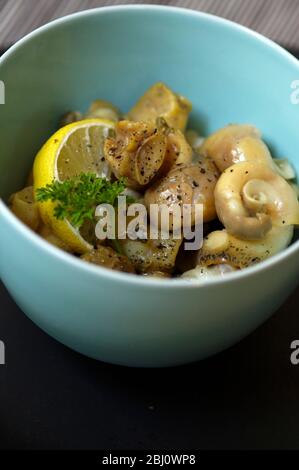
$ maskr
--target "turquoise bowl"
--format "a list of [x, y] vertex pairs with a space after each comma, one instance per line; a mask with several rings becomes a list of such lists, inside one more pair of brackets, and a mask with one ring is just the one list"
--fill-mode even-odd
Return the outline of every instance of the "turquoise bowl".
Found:
[[[0, 79], [5, 83], [6, 105], [0, 105], [0, 187], [3, 200], [12, 192], [21, 187], [38, 149], [54, 130], [60, 115], [68, 109], [85, 109], [92, 100], [100, 96], [117, 104], [122, 110], [127, 110], [149, 85], [159, 80], [187, 96], [193, 103], [192, 124], [205, 134], [231, 122], [250, 122], [259, 127], [275, 155], [289, 157], [299, 174], [298, 132], [299, 106], [291, 103], [292, 82], [299, 78], [299, 64], [293, 57], [277, 45], [255, 33], [223, 19], [182, 9], [152, 6], [121, 6], [87, 11], [57, 20], [35, 31], [14, 45], [0, 60]], [[69, 347], [96, 359], [131, 366], [165, 366], [182, 364], [201, 359], [232, 345], [265, 321], [284, 301], [298, 283], [299, 265], [299, 241], [293, 243], [288, 249], [255, 267], [198, 285], [179, 280], [148, 279], [111, 271], [85, 263], [49, 245], [18, 221], [1, 201], [0, 214], [0, 266], [2, 280], [21, 309], [46, 332]]]

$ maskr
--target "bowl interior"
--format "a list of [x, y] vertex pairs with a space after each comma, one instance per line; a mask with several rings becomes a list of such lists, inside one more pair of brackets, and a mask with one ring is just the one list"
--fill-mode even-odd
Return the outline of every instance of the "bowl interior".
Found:
[[9, 193], [21, 187], [38, 149], [45, 140], [56, 128], [58, 119], [65, 111], [73, 109], [85, 110], [91, 101], [97, 98], [109, 99], [126, 112], [148, 86], [157, 81], [164, 81], [172, 88], [188, 97], [193, 103], [191, 125], [206, 134], [228, 123], [237, 122], [249, 122], [261, 129], [265, 139], [272, 148], [274, 156], [290, 158], [299, 175], [298, 134], [299, 106], [291, 103], [291, 84], [299, 75], [299, 68], [296, 60], [270, 42], [231, 23], [206, 15], [178, 9], [140, 6], [102, 9], [81, 13], [55, 22], [32, 34], [16, 46], [0, 61], [0, 78], [5, 83], [6, 103], [0, 107], [0, 138], [1, 142], [0, 173], [1, 196], [6, 198]]

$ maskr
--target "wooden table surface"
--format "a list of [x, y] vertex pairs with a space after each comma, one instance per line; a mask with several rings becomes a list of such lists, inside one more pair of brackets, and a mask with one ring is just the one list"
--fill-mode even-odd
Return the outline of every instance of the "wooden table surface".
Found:
[[51, 20], [73, 12], [100, 6], [122, 4], [139, 4], [143, 3], [171, 5], [209, 12], [232, 20], [241, 23], [290, 48], [299, 48], [299, 0], [167, 0], [157, 1], [147, 0], [143, 1], [137, 0], [23, 0], [0, 0], [0, 49], [3, 49], [37, 27]]

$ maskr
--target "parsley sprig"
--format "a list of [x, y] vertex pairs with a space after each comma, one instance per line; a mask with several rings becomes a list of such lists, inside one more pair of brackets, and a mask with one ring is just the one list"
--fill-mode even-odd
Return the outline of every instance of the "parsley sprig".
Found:
[[117, 197], [123, 192], [126, 187], [124, 179], [120, 179], [116, 181], [112, 182], [104, 178], [97, 177], [95, 173], [82, 173], [77, 177], [66, 180], [62, 182], [54, 181], [44, 187], [36, 189], [36, 200], [40, 202], [44, 202], [49, 200], [56, 203], [54, 210], [54, 216], [58, 219], [62, 220], [67, 218], [74, 227], [80, 228], [86, 220], [94, 220], [95, 207], [100, 204], [105, 203], [115, 206], [117, 202]]

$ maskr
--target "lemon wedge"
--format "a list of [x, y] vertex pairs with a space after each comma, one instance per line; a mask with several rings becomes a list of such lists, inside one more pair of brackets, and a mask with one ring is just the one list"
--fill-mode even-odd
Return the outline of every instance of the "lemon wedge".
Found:
[[[50, 184], [54, 181], [63, 181], [77, 176], [81, 173], [91, 172], [96, 174], [100, 177], [109, 177], [109, 166], [104, 157], [103, 147], [105, 139], [114, 128], [114, 122], [102, 119], [87, 119], [67, 125], [60, 129], [48, 139], [36, 156], [33, 169], [34, 187], [35, 190]], [[68, 220], [58, 220], [54, 214], [55, 203], [51, 201], [37, 203], [44, 223], [52, 229], [54, 233], [70, 247], [74, 252], [82, 254], [89, 251], [94, 247], [82, 235], [82, 231], [71, 225]]]

